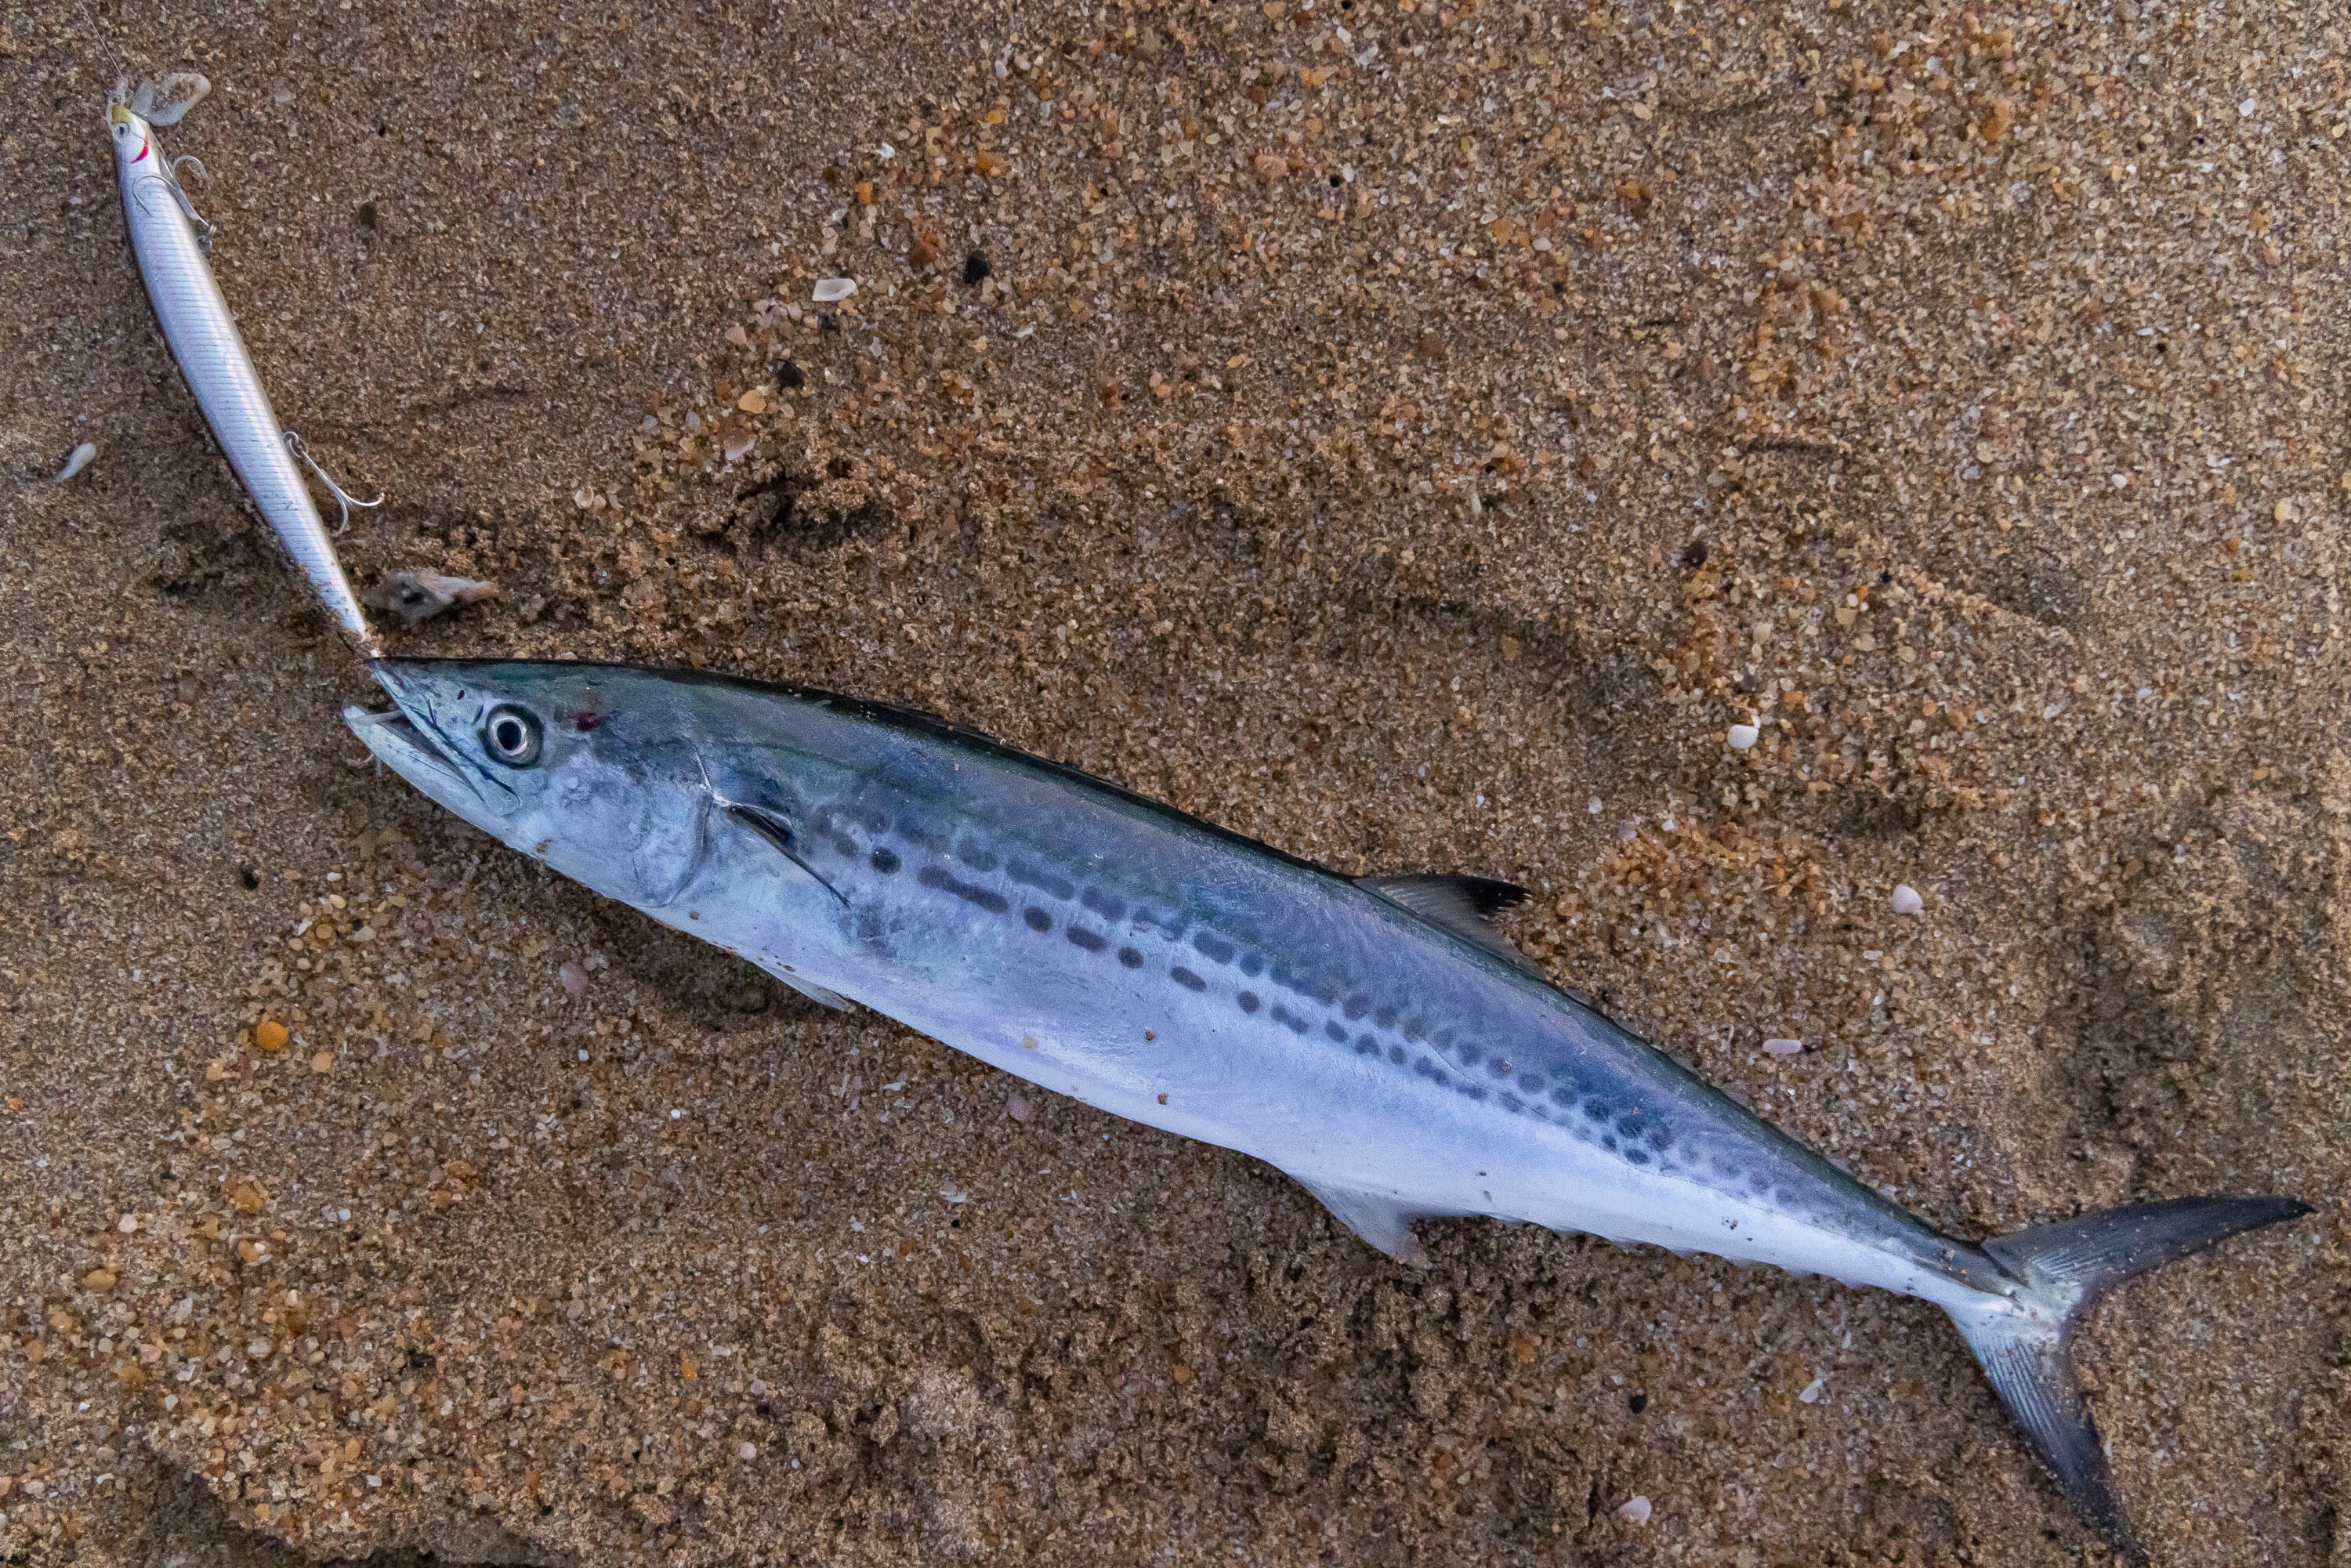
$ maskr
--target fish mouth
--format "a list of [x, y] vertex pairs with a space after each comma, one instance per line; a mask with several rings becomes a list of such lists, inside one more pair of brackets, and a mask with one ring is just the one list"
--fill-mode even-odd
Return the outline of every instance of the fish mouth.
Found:
[[345, 705], [341, 714], [347, 725], [377, 758], [429, 796], [465, 817], [506, 803], [491, 801], [466, 770], [399, 707], [378, 713], [355, 703]]

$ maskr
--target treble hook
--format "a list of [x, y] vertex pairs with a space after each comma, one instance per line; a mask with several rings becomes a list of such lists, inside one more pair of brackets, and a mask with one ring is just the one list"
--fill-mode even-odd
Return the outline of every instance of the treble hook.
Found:
[[163, 183], [176, 204], [195, 232], [199, 250], [209, 254], [217, 228], [196, 212], [190, 198], [176, 177], [176, 162], [196, 162], [199, 172], [204, 171], [202, 162], [193, 155], [183, 155], [172, 165], [171, 175]]
[[386, 497], [381, 494], [373, 501], [360, 501], [350, 496], [329, 475], [311, 455], [306, 444], [298, 433], [288, 429], [281, 433], [290, 452], [302, 460], [334, 496], [342, 510], [337, 529], [339, 533], [347, 529], [349, 525], [349, 510], [353, 507], [371, 508], [381, 506]]

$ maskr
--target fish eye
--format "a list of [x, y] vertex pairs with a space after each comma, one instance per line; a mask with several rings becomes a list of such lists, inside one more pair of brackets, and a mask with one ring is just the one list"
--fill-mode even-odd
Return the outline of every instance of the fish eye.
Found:
[[538, 759], [541, 749], [541, 727], [538, 720], [528, 711], [508, 704], [493, 708], [485, 717], [480, 733], [484, 746], [494, 759], [508, 767], [518, 768], [529, 767]]

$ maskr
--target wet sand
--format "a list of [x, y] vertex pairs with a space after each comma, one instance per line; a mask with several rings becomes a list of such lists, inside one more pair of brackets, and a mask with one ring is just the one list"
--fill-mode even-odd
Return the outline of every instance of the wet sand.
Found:
[[1425, 1272], [1372, 1253], [1275, 1171], [1029, 1089], [864, 1012], [838, 1016], [499, 849], [367, 764], [336, 715], [367, 683], [266, 547], [157, 336], [122, 236], [100, 113], [115, 76], [200, 68], [215, 90], [164, 142], [204, 158], [216, 270], [284, 419], [352, 489], [392, 496], [340, 540], [356, 580], [413, 566], [498, 582], [498, 599], [389, 638], [396, 650], [686, 664], [923, 705], [1343, 871], [1461, 870], [1531, 888], [1510, 934], [1556, 977], [1941, 1227], [1978, 1236], [2142, 1197], [2288, 1191], [2321, 1211], [2144, 1281], [2098, 1311], [2078, 1349], [2125, 1496], [2163, 1563], [2351, 1562], [2345, 922], [2351, 919], [2351, 757], [2346, 754], [2345, 22], [2327, 9], [1396, 6], [1392, 0], [1092, 10], [350, 5], [28, 8], [0, 21], [0, 270], [14, 347], [0, 368], [0, 1560], [241, 1564], [421, 1552], [460, 1563], [2051, 1563], [2108, 1560], [2030, 1460], [1955, 1333], [1922, 1303], [1484, 1221], [1427, 1225]]

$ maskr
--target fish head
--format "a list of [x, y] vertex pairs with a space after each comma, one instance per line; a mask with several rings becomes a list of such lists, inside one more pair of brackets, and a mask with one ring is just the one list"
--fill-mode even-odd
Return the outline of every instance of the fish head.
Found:
[[152, 132], [150, 125], [124, 101], [110, 100], [108, 111], [110, 132], [118, 168], [124, 171], [153, 156]]
[[386, 714], [346, 707], [345, 719], [378, 758], [433, 800], [471, 824], [598, 892], [641, 908], [659, 910], [681, 898], [708, 855], [715, 796], [700, 755], [704, 741], [693, 706], [645, 671], [568, 662], [386, 659], [371, 668], [397, 707]]

